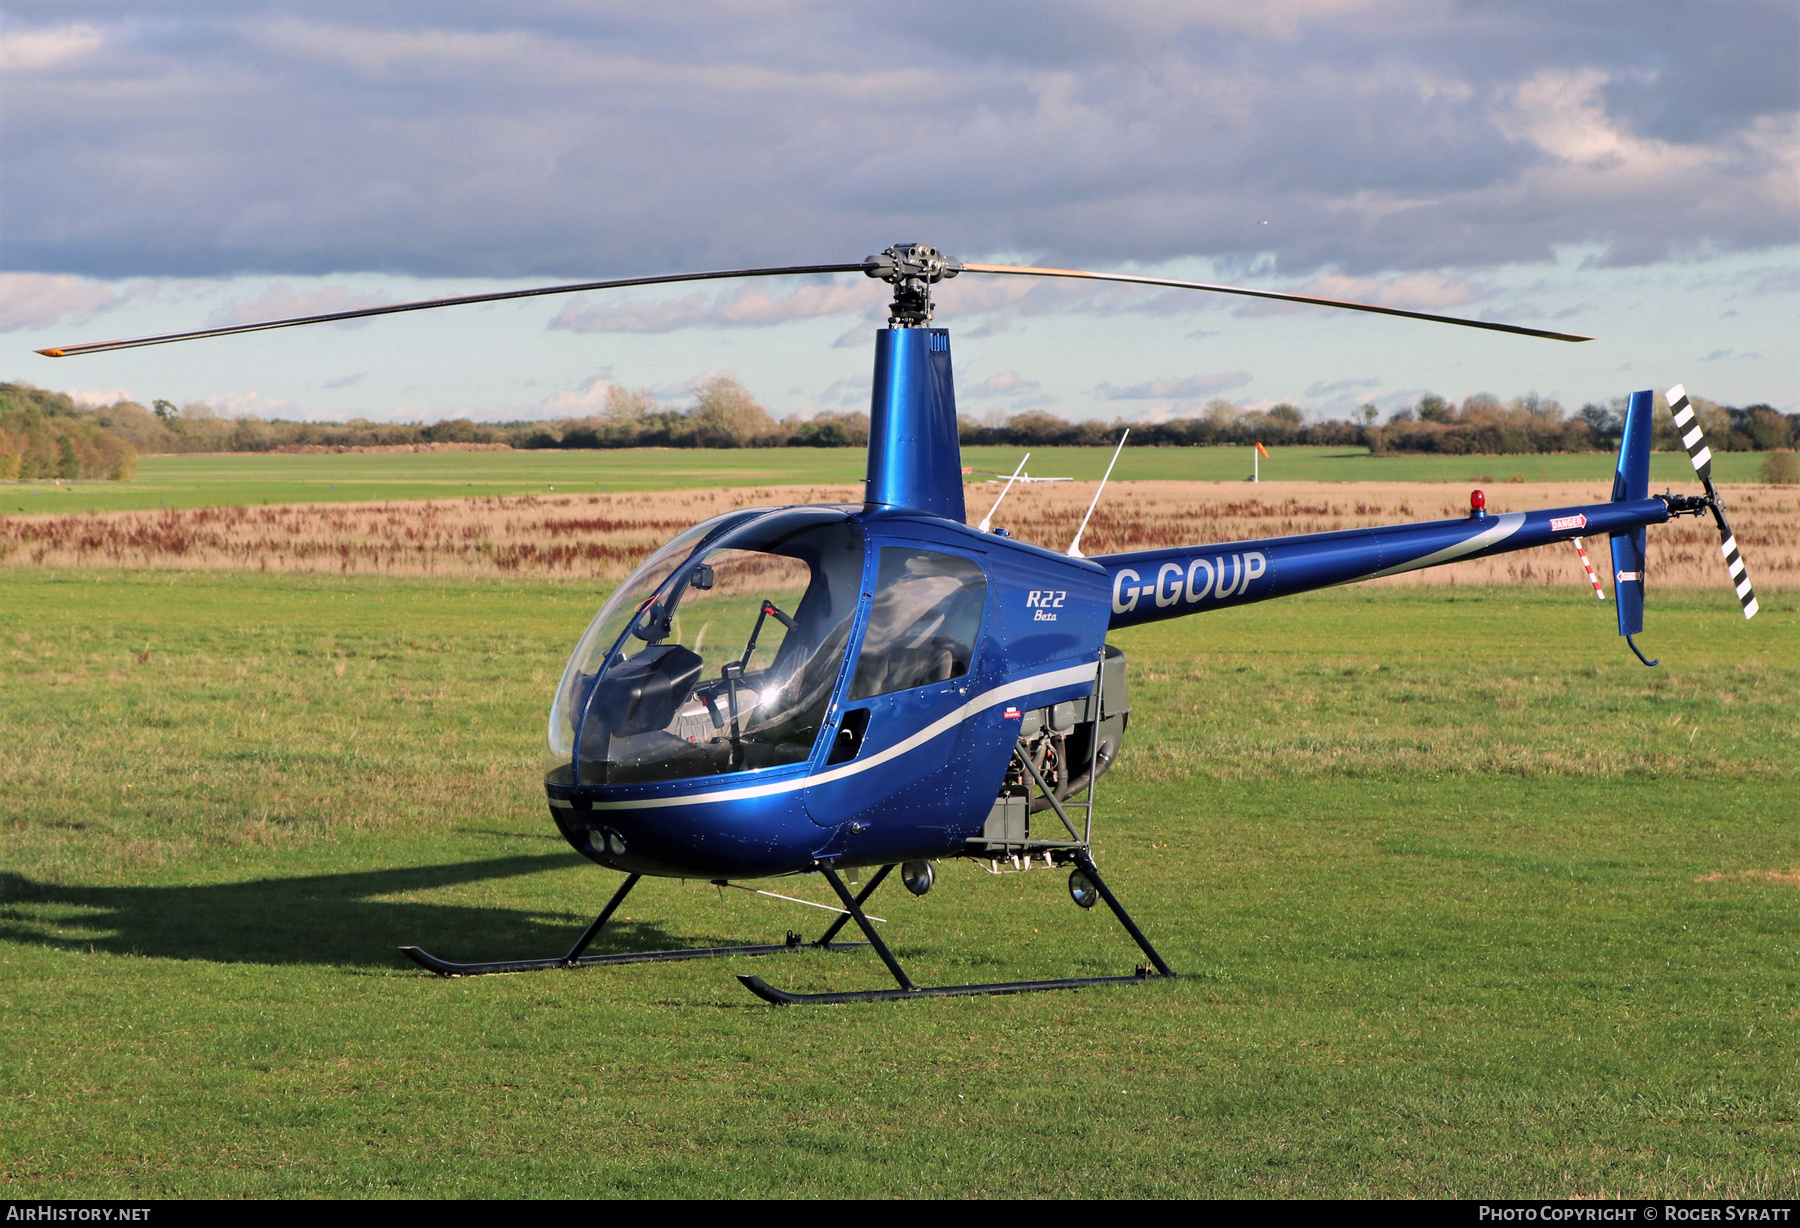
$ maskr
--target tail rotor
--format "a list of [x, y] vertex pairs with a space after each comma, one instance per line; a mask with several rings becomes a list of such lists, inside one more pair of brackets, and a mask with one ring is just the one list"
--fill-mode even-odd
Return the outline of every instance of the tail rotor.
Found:
[[1746, 619], [1754, 617], [1759, 607], [1722, 500], [1712, 480], [1712, 457], [1696, 414], [1683, 386], [1678, 384], [1668, 390], [1667, 397], [1676, 429], [1680, 434], [1692, 465], [1706, 492], [1706, 502], [1720, 533], [1722, 555]]

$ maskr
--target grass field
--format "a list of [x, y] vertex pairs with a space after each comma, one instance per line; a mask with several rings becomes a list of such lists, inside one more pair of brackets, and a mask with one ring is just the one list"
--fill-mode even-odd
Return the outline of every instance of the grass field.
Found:
[[[1120, 990], [777, 1011], [756, 1002], [731, 977], [750, 968], [789, 988], [879, 986], [872, 957], [813, 955], [447, 981], [418, 974], [394, 950], [413, 941], [456, 959], [560, 952], [615, 882], [553, 839], [533, 773], [547, 692], [599, 595], [584, 583], [20, 569], [0, 588], [0, 1179], [9, 1198], [180, 1195], [1764, 1195], [1800, 1192], [1800, 610], [1785, 592], [1745, 624], [1728, 592], [1653, 594], [1645, 642], [1665, 663], [1645, 671], [1579, 591], [1343, 590], [1126, 632], [1135, 716], [1120, 767], [1104, 781], [1098, 859], [1182, 979]], [[1055, 873], [994, 877], [959, 862], [928, 897], [877, 896], [900, 954], [925, 981], [1126, 972], [1138, 957], [1104, 915], [1075, 910]], [[756, 940], [817, 927], [811, 911], [692, 883], [642, 887], [612, 947]]]
[[[273, 455], [237, 454], [143, 457], [132, 482], [0, 482], [0, 514], [133, 510], [152, 508], [439, 498], [557, 492], [582, 493], [771, 485], [860, 483], [864, 474], [865, 450], [788, 448], [761, 450], [675, 450], [460, 452]], [[1361, 448], [1276, 447], [1261, 474], [1271, 480], [1312, 481], [1610, 481], [1613, 459], [1599, 454], [1486, 457], [1370, 457]], [[1250, 452], [1243, 448], [1127, 448], [1113, 476], [1119, 480], [1235, 480], [1250, 476]], [[1098, 480], [1112, 452], [1104, 448], [1031, 449], [1032, 474]], [[976, 471], [1011, 473], [1024, 449], [968, 448], [963, 463]], [[1730, 453], [1715, 458], [1715, 477], [1721, 481], [1755, 481], [1762, 459], [1759, 453]], [[1653, 482], [1693, 483], [1684, 454], [1659, 453], [1652, 456]]]

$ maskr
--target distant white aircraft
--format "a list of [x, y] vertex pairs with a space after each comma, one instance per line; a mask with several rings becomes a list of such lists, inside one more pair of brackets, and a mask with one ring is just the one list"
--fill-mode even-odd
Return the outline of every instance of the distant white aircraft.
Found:
[[1022, 484], [1027, 483], [1043, 483], [1066, 482], [1072, 481], [1072, 477], [1034, 477], [1022, 471], [1016, 475], [990, 474], [987, 478], [987, 484], [992, 484], [997, 481], [1012, 480]]
[[[992, 516], [1014, 484], [1021, 482], [1053, 482], [1072, 481], [1067, 477], [1033, 478], [1025, 474], [1024, 466], [1029, 459], [1030, 453], [1026, 452], [1012, 475], [994, 475], [988, 479], [988, 484], [1004, 479], [1005, 483], [989, 512], [983, 519], [978, 527], [979, 531], [985, 533], [990, 531]], [[1076, 538], [1078, 543], [1080, 535], [1078, 531]], [[1098, 498], [1098, 492], [1096, 492], [1096, 502]], [[1121, 447], [1124, 442], [1121, 437]], [[1111, 470], [1109, 465], [1108, 476]]]

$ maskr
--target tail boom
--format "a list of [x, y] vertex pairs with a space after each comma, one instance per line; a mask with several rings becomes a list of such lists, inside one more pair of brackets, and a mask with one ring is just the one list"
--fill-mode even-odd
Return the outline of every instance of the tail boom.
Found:
[[1670, 519], [1670, 506], [1663, 498], [1647, 497], [1594, 505], [1207, 545], [1140, 551], [1095, 557], [1110, 575], [1112, 599], [1111, 628], [1120, 628], [1416, 570], [1563, 542], [1585, 535], [1630, 533]]

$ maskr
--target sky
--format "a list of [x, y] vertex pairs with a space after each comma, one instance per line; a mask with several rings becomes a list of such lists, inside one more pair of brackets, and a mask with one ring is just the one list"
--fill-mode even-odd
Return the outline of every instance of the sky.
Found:
[[1042, 408], [1069, 418], [1152, 420], [1196, 412], [1214, 397], [1335, 417], [1369, 401], [1390, 412], [1422, 395], [1540, 394], [1574, 406], [1678, 382], [1717, 401], [1800, 410], [1800, 11], [1788, 0], [1440, 3], [1429, 0], [1108, 0], [1104, 3], [462, 2], [155, 3], [6, 0], [0, 11], [0, 376], [99, 400], [205, 402], [221, 412], [318, 419], [548, 418], [596, 413], [611, 383], [647, 388], [673, 406], [712, 373], [734, 374], [779, 417], [866, 407], [885, 287], [860, 276], [775, 279], [549, 298], [53, 361], [34, 348], [462, 293], [700, 269], [854, 261], [896, 242], [927, 242], [962, 260], [1131, 271], [1294, 291], [1590, 334], [1580, 345], [1199, 293], [963, 276], [940, 287], [938, 323], [950, 328], [962, 412], [984, 418]]

